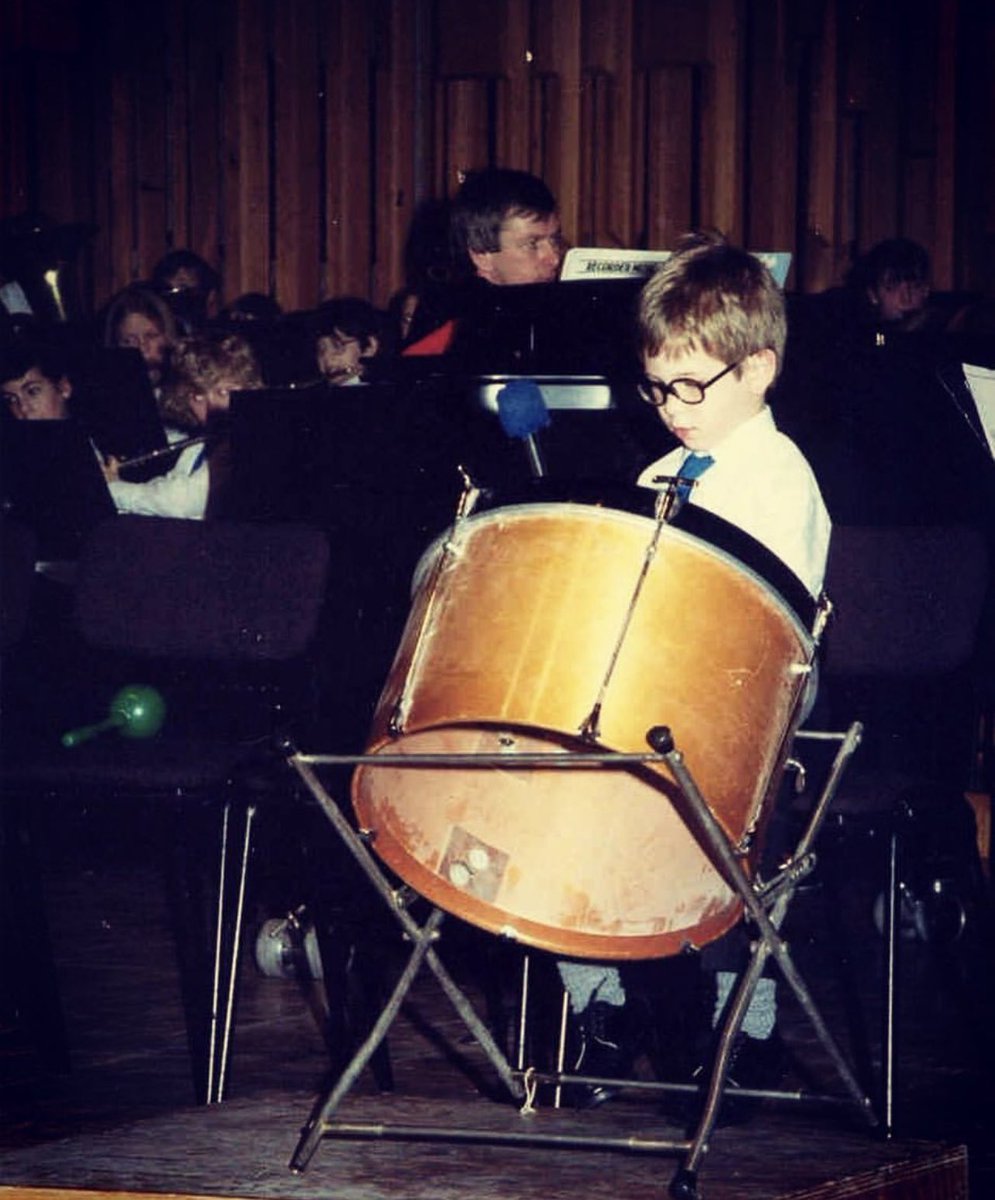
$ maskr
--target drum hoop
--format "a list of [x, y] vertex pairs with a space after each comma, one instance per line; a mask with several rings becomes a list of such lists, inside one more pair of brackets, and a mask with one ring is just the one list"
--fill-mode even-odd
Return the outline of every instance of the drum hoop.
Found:
[[411, 592], [415, 594], [435, 564], [437, 555], [444, 553], [448, 545], [458, 545], [464, 531], [499, 517], [517, 519], [564, 510], [575, 512], [586, 512], [593, 509], [615, 520], [643, 525], [654, 531], [662, 525], [661, 535], [703, 550], [711, 556], [744, 576], [770, 596], [787, 617], [801, 641], [809, 657], [814, 653], [815, 639], [780, 590], [742, 560], [705, 539], [673, 525], [644, 515], [606, 506], [573, 501], [520, 503], [490, 508], [482, 512], [468, 514], [435, 538], [420, 557], [413, 574]]

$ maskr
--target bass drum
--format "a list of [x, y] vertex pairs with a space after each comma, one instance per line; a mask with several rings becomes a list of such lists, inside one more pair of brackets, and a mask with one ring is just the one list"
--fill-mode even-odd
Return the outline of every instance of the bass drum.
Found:
[[[749, 568], [702, 539], [641, 515], [583, 504], [535, 503], [506, 506], [461, 520], [426, 552], [417, 571], [412, 610], [374, 718], [368, 753], [455, 755], [610, 751], [644, 752], [649, 727], [667, 725], [711, 808], [751, 872], [815, 652], [811, 637], [782, 598]], [[604, 959], [661, 957], [714, 940], [738, 921], [743, 905], [691, 831], [685, 804], [667, 766], [523, 768], [510, 761], [507, 770], [461, 764], [405, 766], [362, 764], [353, 775], [352, 799], [361, 827], [372, 832], [375, 851], [404, 881], [435, 904], [477, 926], [559, 954]]]

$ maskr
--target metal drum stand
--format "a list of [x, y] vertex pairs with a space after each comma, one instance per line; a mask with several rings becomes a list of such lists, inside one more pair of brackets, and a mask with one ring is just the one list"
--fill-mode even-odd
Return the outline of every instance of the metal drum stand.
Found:
[[[835, 756], [797, 847], [774, 878], [764, 884], [751, 882], [741, 860], [740, 851], [715, 817], [667, 727], [652, 727], [647, 734], [650, 753], [586, 752], [567, 754], [380, 754], [362, 756], [303, 754], [288, 744], [283, 748], [289, 766], [296, 771], [410, 942], [411, 952], [391, 995], [367, 1037], [328, 1094], [314, 1107], [289, 1164], [292, 1170], [303, 1173], [324, 1137], [491, 1143], [637, 1151], [677, 1156], [681, 1163], [670, 1185], [671, 1196], [686, 1200], [697, 1197], [697, 1180], [723, 1095], [731, 1049], [767, 959], [773, 957], [827, 1053], [843, 1087], [842, 1096], [801, 1096], [796, 1093], [762, 1093], [796, 1099], [819, 1099], [853, 1104], [871, 1126], [878, 1124], [870, 1099], [862, 1090], [820, 1014], [779, 932], [797, 885], [810, 874], [815, 864], [813, 845], [848, 762], [860, 741], [861, 727], [856, 723], [843, 733], [797, 733], [796, 739], [828, 739], [838, 743]], [[667, 767], [689, 812], [691, 826], [756, 929], [751, 955], [728, 1007], [699, 1123], [690, 1137], [611, 1137], [541, 1132], [531, 1121], [519, 1131], [337, 1121], [337, 1111], [386, 1036], [423, 965], [428, 966], [472, 1036], [485, 1053], [513, 1102], [526, 1100], [536, 1082], [631, 1085], [630, 1081], [513, 1069], [491, 1033], [441, 961], [435, 947], [446, 914], [434, 906], [422, 925], [407, 910], [417, 893], [392, 884], [369, 848], [369, 838], [355, 829], [319, 779], [318, 767], [346, 765], [412, 769], [432, 767], [534, 771], [624, 769], [659, 783], [659, 767]], [[639, 1085], [664, 1089], [681, 1086], [660, 1083]], [[661, 787], [661, 804], [668, 801]]]

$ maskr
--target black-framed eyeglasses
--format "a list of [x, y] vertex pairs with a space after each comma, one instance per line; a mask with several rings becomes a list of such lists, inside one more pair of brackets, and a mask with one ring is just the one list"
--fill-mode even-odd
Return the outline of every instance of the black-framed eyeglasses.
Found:
[[739, 360], [727, 366], [711, 378], [704, 382], [684, 377], [679, 377], [667, 382], [642, 376], [637, 386], [640, 397], [646, 402], [656, 407], [661, 407], [666, 404], [668, 396], [673, 396], [685, 405], [698, 405], [704, 400], [706, 390], [725, 376], [740, 366], [743, 360]]

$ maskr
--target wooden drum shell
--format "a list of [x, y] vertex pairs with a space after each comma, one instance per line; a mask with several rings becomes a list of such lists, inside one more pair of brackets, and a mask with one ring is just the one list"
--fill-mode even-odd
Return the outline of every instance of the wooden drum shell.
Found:
[[[666, 724], [717, 819], [751, 867], [812, 661], [812, 639], [778, 595], [750, 570], [707, 542], [642, 516], [582, 504], [532, 504], [499, 509], [458, 522], [450, 538], [429, 548], [419, 567], [412, 610], [374, 718], [368, 752], [473, 754], [645, 750], [647, 729]], [[626, 770], [603, 767], [544, 768], [410, 767], [363, 765], [354, 774], [352, 800], [361, 826], [373, 832], [375, 851], [400, 877], [435, 904], [479, 926], [561, 954], [610, 959], [661, 957], [715, 939], [738, 921], [742, 905], [689, 828], [678, 789], [664, 765]], [[580, 737], [599, 701], [596, 744]]]

